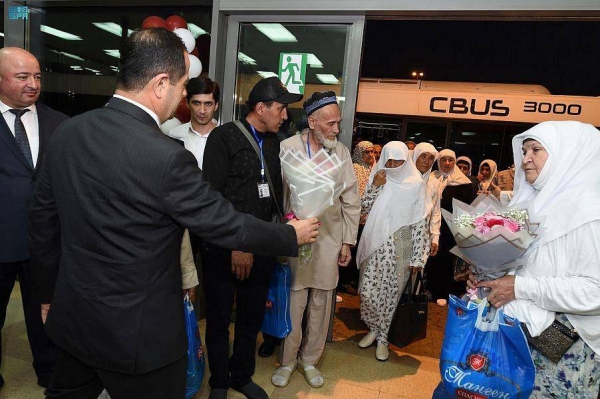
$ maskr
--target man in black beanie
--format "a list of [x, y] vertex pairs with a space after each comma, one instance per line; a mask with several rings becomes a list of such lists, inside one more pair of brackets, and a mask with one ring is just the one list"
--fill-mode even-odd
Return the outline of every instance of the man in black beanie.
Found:
[[[275, 262], [275, 258], [238, 251], [230, 251], [205, 241], [203, 252], [203, 259], [207, 313], [206, 342], [210, 371], [211, 399], [227, 398], [227, 390], [231, 387], [250, 398], [268, 398], [266, 392], [251, 380], [255, 369], [255, 355], [257, 336], [263, 319], [269, 284]], [[248, 100], [249, 114], [240, 120], [228, 123], [214, 129], [207, 142], [204, 158], [204, 178], [227, 199], [233, 203], [235, 209], [268, 221], [282, 208], [282, 182], [279, 158], [279, 141], [276, 134], [287, 117], [287, 105], [302, 100], [302, 95], [289, 93], [276, 76], [259, 81], [250, 92]], [[229, 326], [234, 297], [236, 301], [236, 320], [232, 355], [229, 357]]]

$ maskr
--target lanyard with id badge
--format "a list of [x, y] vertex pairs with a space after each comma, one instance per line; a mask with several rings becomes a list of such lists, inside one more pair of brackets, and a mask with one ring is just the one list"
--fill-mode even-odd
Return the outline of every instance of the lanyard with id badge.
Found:
[[252, 132], [260, 150], [259, 153], [259, 157], [261, 165], [261, 169], [260, 171], [261, 177], [261, 181], [257, 184], [258, 190], [259, 199], [268, 198], [270, 197], [270, 193], [269, 186], [265, 179], [265, 164], [263, 152], [263, 144], [264, 138], [259, 138], [254, 127], [250, 125]]

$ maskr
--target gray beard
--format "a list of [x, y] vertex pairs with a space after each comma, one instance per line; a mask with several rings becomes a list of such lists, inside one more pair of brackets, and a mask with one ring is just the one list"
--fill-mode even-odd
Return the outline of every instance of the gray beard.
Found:
[[332, 151], [336, 147], [338, 142], [337, 138], [330, 140], [325, 138], [322, 133], [315, 130], [314, 133], [317, 140], [322, 146], [328, 150]]

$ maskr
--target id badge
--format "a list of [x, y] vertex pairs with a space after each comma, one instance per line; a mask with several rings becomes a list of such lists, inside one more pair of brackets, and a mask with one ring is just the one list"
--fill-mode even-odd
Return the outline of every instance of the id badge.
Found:
[[269, 186], [268, 183], [258, 183], [258, 190], [259, 198], [269, 198], [270, 196]]

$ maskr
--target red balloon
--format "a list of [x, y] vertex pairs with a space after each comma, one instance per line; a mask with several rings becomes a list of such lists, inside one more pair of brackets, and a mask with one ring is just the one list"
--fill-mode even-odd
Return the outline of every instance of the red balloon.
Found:
[[167, 24], [165, 20], [157, 16], [150, 16], [145, 19], [142, 24], [142, 28], [146, 29], [147, 28], [167, 28]]
[[193, 51], [189, 54], [194, 55], [197, 57], [199, 57], [199, 51], [197, 47], [195, 47]]
[[191, 113], [187, 105], [187, 100], [184, 96], [180, 102], [175, 113], [175, 115], [182, 123], [186, 123], [190, 121], [191, 119]]
[[166, 19], [166, 24], [168, 29], [172, 31], [173, 31], [178, 28], [188, 29], [188, 26], [186, 20], [181, 17], [177, 15], [172, 15]]

